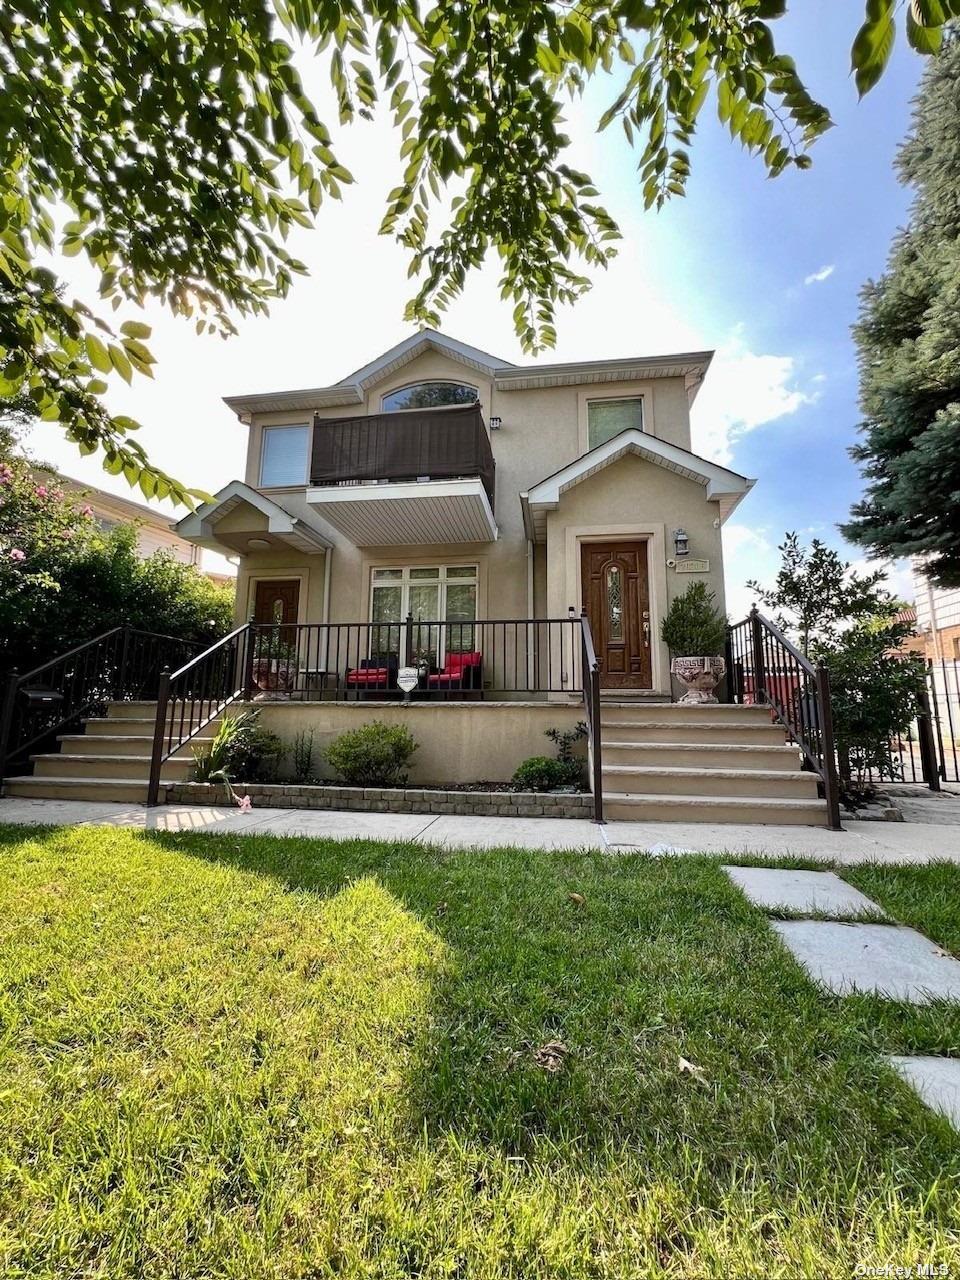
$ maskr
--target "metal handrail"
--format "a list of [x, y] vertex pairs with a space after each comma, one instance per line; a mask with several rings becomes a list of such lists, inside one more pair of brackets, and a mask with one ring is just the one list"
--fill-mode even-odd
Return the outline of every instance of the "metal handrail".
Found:
[[[245, 623], [171, 673], [167, 669], [160, 673], [147, 796], [147, 804], [152, 807], [158, 803], [162, 767], [174, 754], [211, 724], [227, 707], [245, 696], [250, 689], [251, 623]], [[235, 642], [236, 650], [226, 668], [218, 672], [213, 665], [213, 658]], [[185, 685], [185, 679], [191, 672], [197, 676], [199, 683], [191, 692]], [[232, 681], [216, 686], [217, 675], [226, 676], [232, 672]], [[183, 697], [177, 698], [177, 685], [183, 686]], [[179, 721], [176, 715], [178, 702], [180, 706]], [[188, 700], [190, 704], [189, 717], [186, 712]]]
[[[768, 706], [802, 753], [806, 766], [819, 778], [828, 810], [828, 826], [840, 830], [839, 785], [829, 674], [825, 665], [812, 663], [781, 631], [754, 606], [747, 619], [728, 628], [727, 643], [728, 677], [732, 700], [745, 702], [744, 679], [748, 668], [753, 680], [752, 698], [754, 703]], [[811, 715], [811, 703], [816, 713]]]
[[604, 823], [603, 808], [602, 760], [602, 734], [600, 718], [600, 665], [596, 655], [589, 619], [585, 610], [581, 614], [582, 667], [583, 694], [588, 733], [588, 752], [594, 806], [594, 821], [599, 824]]
[[[0, 777], [4, 774], [8, 762], [25, 754], [29, 749], [97, 706], [125, 694], [137, 697], [151, 692], [158, 662], [144, 662], [144, 650], [172, 644], [186, 649], [197, 644], [181, 638], [120, 625], [58, 655], [22, 674], [14, 670], [9, 673], [0, 713]], [[21, 707], [23, 690], [44, 677], [46, 689], [57, 698], [34, 709]], [[159, 658], [159, 654], [151, 652], [151, 659]]]

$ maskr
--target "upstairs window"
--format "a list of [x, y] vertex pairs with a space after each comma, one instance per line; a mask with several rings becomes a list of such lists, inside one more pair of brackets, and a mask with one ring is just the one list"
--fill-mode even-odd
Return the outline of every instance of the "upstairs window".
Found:
[[469, 385], [452, 382], [431, 381], [412, 384], [384, 395], [382, 399], [382, 411], [389, 412], [412, 409], [426, 409], [452, 405], [458, 405], [475, 403], [478, 399], [477, 388]]
[[588, 400], [588, 448], [592, 449], [606, 442], [627, 429], [643, 430], [643, 398], [639, 398]]
[[267, 427], [263, 429], [260, 477], [261, 487], [272, 487], [305, 485], [307, 480], [307, 459], [310, 429], [307, 424], [299, 425]]

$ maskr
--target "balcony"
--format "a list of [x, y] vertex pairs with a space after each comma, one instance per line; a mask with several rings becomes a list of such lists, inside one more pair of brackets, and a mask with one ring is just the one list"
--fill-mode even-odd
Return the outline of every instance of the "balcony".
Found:
[[327, 521], [358, 546], [416, 545], [485, 542], [498, 537], [493, 511], [495, 463], [479, 404], [331, 419], [315, 418], [308, 503]]

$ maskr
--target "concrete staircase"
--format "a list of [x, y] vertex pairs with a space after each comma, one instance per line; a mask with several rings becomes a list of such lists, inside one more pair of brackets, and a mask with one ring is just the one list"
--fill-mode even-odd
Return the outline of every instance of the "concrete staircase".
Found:
[[[4, 791], [5, 796], [145, 803], [151, 758], [156, 708], [155, 702], [117, 702], [109, 704], [106, 716], [82, 721], [82, 732], [58, 736], [59, 752], [32, 756], [33, 775], [5, 779]], [[210, 729], [179, 750], [163, 767], [162, 784], [188, 780], [193, 764], [192, 747], [202, 748], [211, 741], [214, 732]]]
[[604, 809], [607, 820], [809, 825], [827, 825], [827, 803], [818, 797], [816, 776], [802, 769], [799, 748], [788, 743], [785, 729], [772, 721], [769, 709], [725, 704], [691, 705], [603, 701], [601, 705], [601, 727]]

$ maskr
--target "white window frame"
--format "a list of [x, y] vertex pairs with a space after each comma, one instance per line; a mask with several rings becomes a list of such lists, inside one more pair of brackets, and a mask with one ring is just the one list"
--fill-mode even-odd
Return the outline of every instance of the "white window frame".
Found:
[[381, 412], [427, 413], [463, 406], [453, 405], [443, 405], [431, 406], [426, 408], [414, 406], [401, 409], [385, 409], [385, 403], [387, 398], [423, 385], [441, 385], [467, 388], [474, 392], [477, 402], [479, 402], [479, 388], [473, 385], [459, 380], [438, 378], [422, 378], [410, 383], [392, 388], [381, 395], [380, 406]]
[[[291, 488], [303, 486], [307, 486], [309, 476], [311, 445], [311, 422], [298, 422], [293, 423], [265, 425], [261, 429], [259, 469], [259, 488]], [[268, 433], [287, 430], [298, 429], [306, 431], [306, 442], [303, 475], [301, 480], [278, 485], [274, 484], [267, 484], [264, 479], [264, 466]]]
[[606, 404], [615, 403], [638, 402], [640, 406], [640, 425], [639, 430], [646, 433], [646, 407], [644, 394], [597, 396], [587, 396], [585, 403], [585, 417], [584, 428], [585, 432], [584, 447], [584, 453], [599, 446], [590, 443], [590, 409], [592, 404]]
[[[427, 622], [446, 623], [447, 596], [447, 585], [472, 585], [475, 589], [475, 615], [471, 625], [478, 623], [480, 572], [479, 563], [451, 564], [371, 565], [368, 617], [371, 624], [371, 640], [373, 626], [386, 627], [402, 627], [409, 611], [409, 587], [437, 583], [438, 587], [438, 617]], [[374, 596], [378, 586], [389, 587], [401, 586], [401, 617], [396, 623], [374, 620]], [[432, 569], [438, 570], [438, 578], [411, 579], [411, 571], [423, 571]], [[444, 666], [446, 658], [445, 645], [446, 631], [441, 624], [440, 651], [437, 656], [439, 664]], [[400, 578], [385, 579], [379, 584], [376, 579], [377, 572], [398, 572], [402, 573]], [[472, 577], [448, 578], [448, 571], [472, 569]]]

